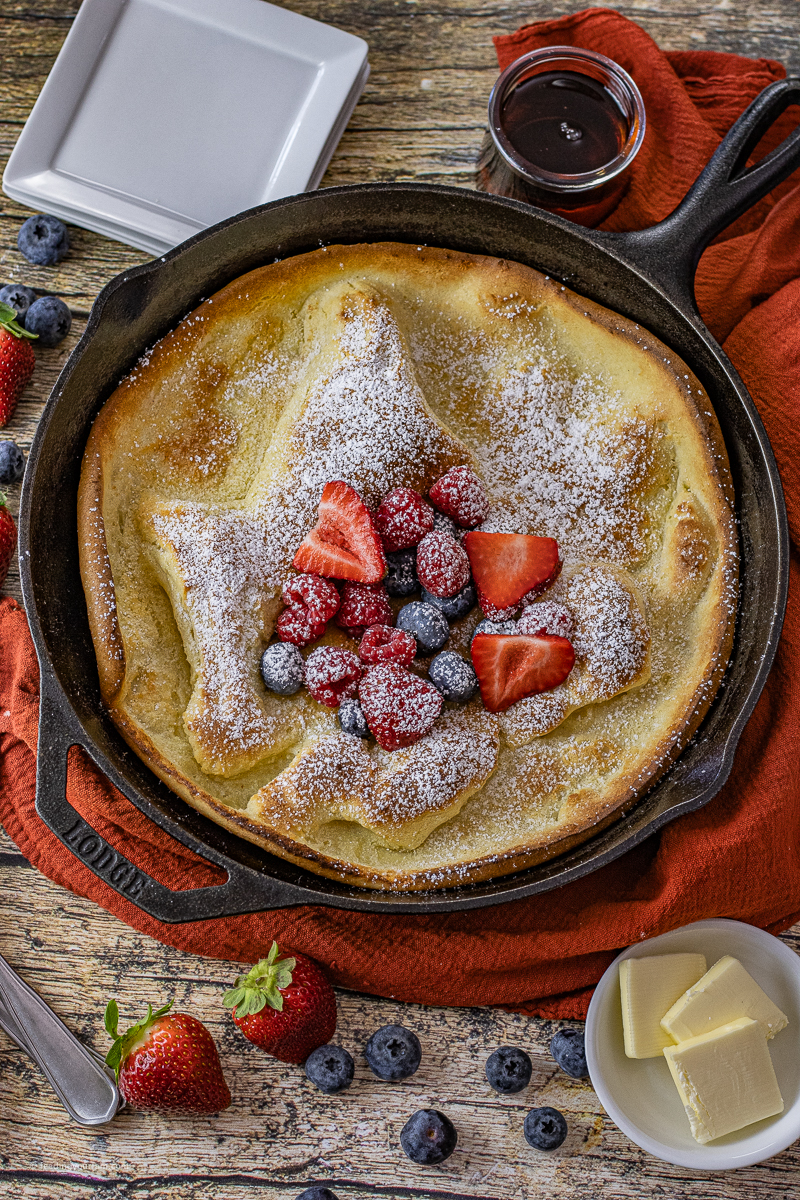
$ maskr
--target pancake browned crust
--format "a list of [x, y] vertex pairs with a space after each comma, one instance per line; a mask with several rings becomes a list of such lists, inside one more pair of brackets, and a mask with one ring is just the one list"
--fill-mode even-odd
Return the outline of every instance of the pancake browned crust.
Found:
[[[364, 887], [403, 890], [448, 886], [505, 874], [562, 852], [620, 815], [675, 758], [706, 712], [730, 655], [737, 587], [736, 536], [726, 453], [708, 397], [688, 367], [648, 332], [525, 267], [501, 260], [400, 243], [329, 248], [254, 270], [207, 300], [144, 356], [98, 414], [87, 444], [79, 494], [81, 565], [104, 702], [126, 741], [179, 796], [227, 829], [311, 870]], [[477, 699], [462, 707], [447, 704], [434, 728], [412, 747], [391, 753], [340, 732], [335, 715], [302, 690], [291, 698], [268, 693], [259, 676], [259, 655], [271, 636], [295, 550], [313, 523], [324, 482], [343, 478], [372, 506], [401, 483], [425, 492], [446, 469], [470, 463], [487, 485], [493, 508], [482, 529], [557, 537], [565, 568], [546, 596], [567, 605], [575, 620], [576, 667], [563, 685], [493, 716]], [[453, 626], [449, 647], [466, 654], [477, 610]], [[332, 623], [323, 640], [356, 648]]]

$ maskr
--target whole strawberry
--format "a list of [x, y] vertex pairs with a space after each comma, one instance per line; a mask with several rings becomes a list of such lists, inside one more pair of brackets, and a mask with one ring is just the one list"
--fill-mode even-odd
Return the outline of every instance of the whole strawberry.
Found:
[[6, 505], [6, 497], [0, 492], [0, 588], [4, 583], [15, 548], [17, 532], [14, 521]]
[[37, 336], [24, 330], [17, 322], [15, 310], [5, 304], [0, 303], [0, 427], [5, 426], [13, 413], [20, 395], [32, 376], [35, 364], [35, 356], [29, 340]]
[[153, 1013], [151, 1004], [144, 1020], [134, 1025], [122, 1035], [118, 1034], [118, 1006], [112, 999], [106, 1008], [105, 1027], [114, 1042], [104, 1061], [115, 1070], [120, 1092], [128, 1103], [140, 1109], [206, 1114], [220, 1112], [231, 1104], [231, 1094], [223, 1076], [216, 1046], [209, 1032], [199, 1020], [185, 1013], [168, 1014], [172, 1001]]
[[268, 956], [257, 963], [246, 976], [241, 976], [223, 998], [224, 1005], [233, 1009], [233, 1020], [248, 1039], [269, 1054], [284, 1062], [301, 1064], [313, 1050], [330, 1042], [336, 1027], [336, 1005], [334, 992], [322, 969], [312, 960], [302, 955], [281, 959], [277, 943], [273, 941]]

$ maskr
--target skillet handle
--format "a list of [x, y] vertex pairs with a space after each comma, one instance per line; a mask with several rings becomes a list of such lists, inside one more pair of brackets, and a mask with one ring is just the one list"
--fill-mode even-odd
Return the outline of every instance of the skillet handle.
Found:
[[66, 795], [68, 752], [72, 746], [79, 745], [91, 755], [91, 745], [81, 732], [70, 727], [47, 673], [42, 673], [37, 759], [36, 810], [41, 819], [71, 853], [112, 889], [157, 920], [166, 923], [181, 923], [304, 904], [299, 892], [246, 867], [223, 859], [210, 847], [202, 845], [185, 833], [185, 845], [199, 856], [226, 870], [228, 877], [224, 884], [174, 892], [136, 866], [92, 828], [71, 805]]
[[678, 288], [691, 308], [695, 309], [693, 282], [698, 261], [703, 251], [716, 236], [800, 166], [800, 126], [768, 155], [748, 170], [746, 162], [759, 140], [790, 104], [800, 104], [800, 78], [788, 78], [766, 86], [727, 133], [711, 159], [677, 208], [664, 220], [651, 228], [622, 234], [600, 234], [601, 241], [611, 243], [671, 294]]

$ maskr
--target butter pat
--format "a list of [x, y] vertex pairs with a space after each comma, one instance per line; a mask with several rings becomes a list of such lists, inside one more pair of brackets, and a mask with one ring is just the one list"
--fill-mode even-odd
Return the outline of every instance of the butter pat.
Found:
[[699, 1143], [706, 1143], [764, 1118], [781, 1113], [784, 1107], [763, 1030], [756, 1020], [742, 1017], [709, 1032], [664, 1049], [664, 1054], [689, 1119], [692, 1135]]
[[625, 1053], [630, 1058], [658, 1057], [673, 1040], [660, 1024], [663, 1016], [687, 989], [697, 982], [706, 971], [706, 960], [702, 954], [683, 953], [666, 955], [629, 958], [620, 963], [619, 971]]
[[675, 1043], [708, 1032], [744, 1015], [758, 1022], [767, 1038], [771, 1038], [788, 1024], [788, 1018], [769, 998], [737, 959], [726, 955], [721, 959], [677, 1000], [661, 1020], [661, 1026]]

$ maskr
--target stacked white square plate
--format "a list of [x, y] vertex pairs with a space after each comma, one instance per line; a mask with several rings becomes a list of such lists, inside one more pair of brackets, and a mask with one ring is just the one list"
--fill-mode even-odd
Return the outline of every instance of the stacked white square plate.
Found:
[[2, 181], [5, 193], [24, 204], [158, 255], [203, 229], [244, 209], [317, 187], [368, 78], [367, 44], [358, 37], [259, 0], [85, 0], [10, 158]]

